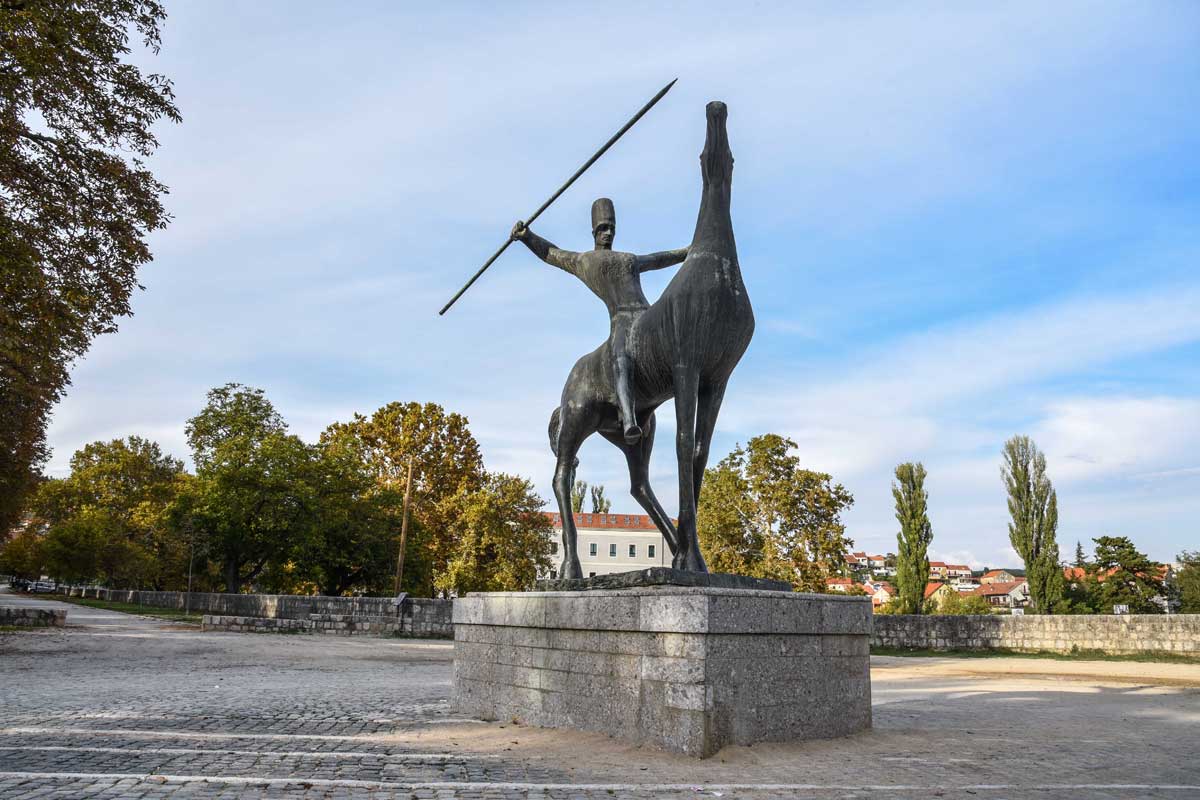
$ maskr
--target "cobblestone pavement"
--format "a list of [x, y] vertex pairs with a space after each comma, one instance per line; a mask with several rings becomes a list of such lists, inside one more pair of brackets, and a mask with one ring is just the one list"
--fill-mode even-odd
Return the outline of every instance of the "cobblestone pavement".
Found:
[[[66, 630], [0, 634], [0, 798], [475, 798], [893, 797], [1058, 798], [1200, 797], [1200, 689], [1042, 676], [1001, 677], [957, 676], [923, 667], [920, 659], [877, 659], [874, 669], [875, 730], [835, 741], [730, 748], [703, 762], [631, 747], [601, 736], [457, 719], [449, 709], [451, 650], [449, 643], [298, 635], [209, 633], [157, 620], [70, 606]], [[44, 603], [48, 601], [0, 596], [0, 602]]]

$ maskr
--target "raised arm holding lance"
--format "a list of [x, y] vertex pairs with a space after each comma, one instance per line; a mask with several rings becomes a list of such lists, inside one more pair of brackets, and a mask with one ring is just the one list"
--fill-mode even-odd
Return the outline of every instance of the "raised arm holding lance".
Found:
[[577, 274], [577, 269], [579, 253], [561, 249], [554, 244], [532, 232], [529, 228], [519, 222], [513, 227], [512, 238], [522, 242], [541, 260], [572, 274]]

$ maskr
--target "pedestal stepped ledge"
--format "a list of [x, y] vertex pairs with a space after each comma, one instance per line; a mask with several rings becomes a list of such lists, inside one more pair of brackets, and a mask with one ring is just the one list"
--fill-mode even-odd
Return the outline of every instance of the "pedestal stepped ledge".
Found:
[[536, 726], [587, 730], [698, 757], [707, 757], [729, 744], [840, 737], [871, 727], [869, 644], [872, 623], [870, 599], [773, 591], [659, 585], [607, 591], [472, 594], [454, 601], [454, 701], [458, 712], [486, 719], [515, 720]]

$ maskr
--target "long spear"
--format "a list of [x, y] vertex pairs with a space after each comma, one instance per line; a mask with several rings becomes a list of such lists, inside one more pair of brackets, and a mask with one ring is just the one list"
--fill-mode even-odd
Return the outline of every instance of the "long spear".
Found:
[[[529, 226], [594, 163], [655, 105], [673, 86], [678, 81], [678, 77], [666, 85], [627, 122], [555, 192], [523, 223], [525, 227]], [[507, 248], [514, 240], [511, 235], [439, 312], [443, 316], [449, 309], [491, 265]]]

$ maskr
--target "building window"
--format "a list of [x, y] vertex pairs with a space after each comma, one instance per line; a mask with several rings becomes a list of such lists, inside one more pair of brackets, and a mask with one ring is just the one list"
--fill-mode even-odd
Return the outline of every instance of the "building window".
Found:
[[654, 558], [656, 554], [656, 547], [653, 543], [648, 546], [648, 558]]
[[636, 558], [636, 545], [631, 543], [628, 547], [628, 554], [630, 558]]
[[551, 570], [550, 573], [550, 579], [557, 579], [557, 571], [555, 570]]
[[552, 542], [551, 551], [551, 555], [557, 555], [559, 550], [557, 542]]
[[597, 543], [593, 542], [589, 544], [589, 554], [593, 557], [597, 556], [598, 548]]
[[609, 548], [609, 558], [615, 558], [617, 554], [617, 545], [614, 543], [610, 543]]

